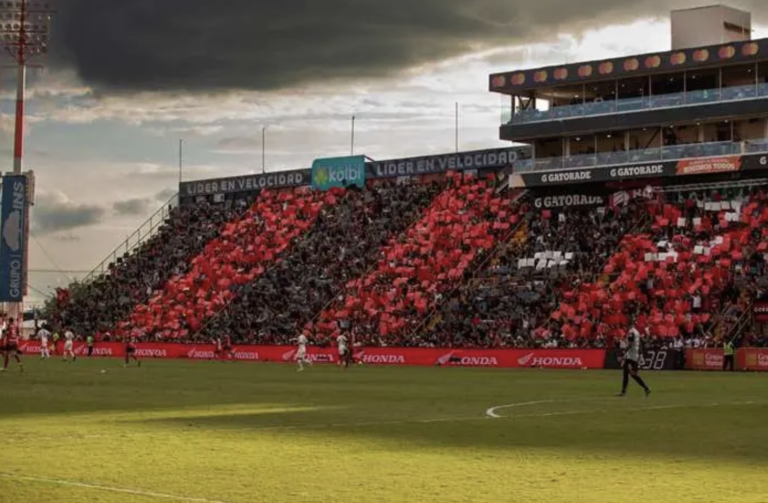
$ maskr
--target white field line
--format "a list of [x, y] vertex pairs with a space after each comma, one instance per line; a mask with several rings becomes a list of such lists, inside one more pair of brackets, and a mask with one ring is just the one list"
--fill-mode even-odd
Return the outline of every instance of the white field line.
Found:
[[742, 401], [738, 402], [708, 403], [696, 404], [676, 404], [627, 408], [611, 408], [587, 409], [564, 411], [559, 411], [544, 413], [517, 414], [509, 416], [502, 416], [496, 412], [502, 409], [507, 409], [547, 403], [568, 403], [577, 402], [583, 400], [565, 400], [561, 401], [553, 400], [543, 400], [545, 401], [528, 402], [513, 404], [509, 404], [491, 407], [486, 412], [486, 417], [493, 419], [506, 419], [527, 418], [560, 416], [590, 414], [610, 412], [625, 412], [629, 411], [633, 412], [692, 408], [707, 408], [729, 406], [759, 405], [768, 403], [768, 402]]
[[[520, 408], [533, 405], [563, 403], [573, 403], [593, 401], [622, 401], [618, 398], [597, 397], [595, 398], [567, 400], [544, 400], [501, 405], [492, 407], [486, 410], [485, 415], [464, 416], [423, 419], [334, 423], [291, 425], [263, 426], [236, 428], [221, 430], [229, 432], [292, 431], [352, 428], [415, 424], [427, 424], [457, 422], [486, 421], [496, 419], [510, 420], [528, 418], [584, 415], [613, 412], [636, 412], [662, 410], [694, 408], [707, 408], [729, 406], [760, 405], [768, 404], [768, 401], [749, 401], [693, 404], [677, 404], [623, 408], [596, 408], [508, 415], [501, 415], [497, 412], [503, 409]], [[79, 440], [109, 438], [114, 439], [115, 435], [106, 434], [80, 435], [67, 435], [67, 442]], [[135, 437], [146, 436], [158, 437], [164, 435], [154, 431], [152, 432], [134, 432], [128, 433], [122, 432], [123, 436]], [[50, 437], [40, 437], [35, 435], [29, 439], [57, 441], [62, 436]], [[197, 430], [182, 430], [181, 434], [197, 432]], [[174, 436], [180, 433], [168, 433], [167, 436]]]
[[212, 500], [203, 498], [179, 496], [137, 489], [125, 488], [121, 488], [73, 481], [61, 479], [56, 479], [41, 477], [36, 477], [17, 475], [0, 472], [0, 478], [11, 480], [32, 482], [96, 490], [142, 496], [153, 498], [194, 503], [229, 503], [219, 500]]

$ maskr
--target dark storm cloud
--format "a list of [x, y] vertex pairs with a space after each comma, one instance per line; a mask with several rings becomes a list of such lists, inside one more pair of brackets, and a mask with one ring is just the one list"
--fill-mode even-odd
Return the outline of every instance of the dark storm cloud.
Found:
[[170, 189], [165, 189], [155, 194], [154, 197], [155, 201], [162, 203], [166, 203], [178, 193], [178, 189], [172, 189], [168, 188]]
[[[536, 0], [285, 0], [57, 0], [59, 13], [55, 21], [53, 49], [59, 65], [72, 66], [88, 84], [115, 91], [159, 90], [170, 91], [210, 91], [230, 89], [271, 90], [330, 80], [393, 75], [404, 69], [481, 49], [555, 38], [558, 32], [575, 32], [609, 22], [626, 21], [637, 15], [667, 15], [669, 9], [701, 4], [705, 0]], [[750, 9], [758, 15], [766, 0], [735, 0], [734, 6]]]
[[52, 234], [57, 232], [95, 225], [101, 222], [107, 211], [102, 207], [94, 205], [74, 203], [53, 195], [41, 195], [37, 196], [32, 215], [32, 224], [34, 231], [40, 234]]
[[145, 214], [149, 209], [152, 202], [150, 198], [133, 198], [113, 203], [113, 209], [118, 215], [125, 216], [136, 216]]

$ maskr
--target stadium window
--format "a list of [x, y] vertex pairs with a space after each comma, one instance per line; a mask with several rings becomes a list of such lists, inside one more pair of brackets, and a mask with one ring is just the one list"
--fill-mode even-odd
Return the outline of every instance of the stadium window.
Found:
[[[651, 129], [643, 128], [644, 129], [628, 130], [629, 146], [630, 151], [638, 151], [657, 150], [661, 148], [662, 144], [662, 136], [660, 133], [660, 129], [656, 128]], [[630, 162], [633, 162], [635, 159], [631, 157]]]
[[768, 62], [760, 62], [758, 65], [757, 76], [757, 80], [759, 84], [768, 84]]
[[709, 69], [705, 70], [699, 70], [688, 72], [686, 74], [686, 91], [690, 92], [710, 90], [714, 90], [719, 89], [719, 77], [720, 73], [718, 69]]
[[626, 99], [641, 98], [647, 96], [648, 79], [644, 77], [636, 77], [638, 78], [624, 79], [620, 80], [618, 84], [619, 99]]
[[566, 86], [553, 89], [551, 93], [551, 104], [553, 108], [565, 106], [569, 106], [580, 105], [584, 103], [584, 85], [579, 85], [577, 86]]
[[656, 96], [674, 94], [683, 93], [685, 89], [685, 75], [682, 73], [676, 73], [674, 74], [666, 74], [651, 76], [651, 92], [652, 96]]
[[756, 69], [754, 64], [747, 64], [743, 65], [737, 65], [725, 67], [722, 68], [722, 87], [726, 88], [747, 87], [756, 85]]

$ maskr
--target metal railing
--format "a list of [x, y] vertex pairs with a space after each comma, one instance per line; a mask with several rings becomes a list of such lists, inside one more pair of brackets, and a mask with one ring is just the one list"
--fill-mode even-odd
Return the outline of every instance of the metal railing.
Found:
[[714, 157], [768, 152], [768, 139], [763, 138], [736, 142], [731, 141], [719, 142], [696, 143], [662, 146], [654, 148], [585, 154], [576, 154], [565, 157], [553, 157], [521, 160], [514, 163], [514, 173], [520, 173], [569, 169], [579, 169], [603, 166], [610, 167], [625, 165], [659, 162], [702, 157]]
[[100, 263], [82, 280], [83, 284], [92, 281], [98, 277], [109, 272], [109, 266], [119, 258], [132, 251], [154, 235], [157, 230], [166, 220], [169, 216], [172, 210], [178, 206], [179, 194], [177, 193], [163, 205], [122, 242]]
[[[734, 323], [727, 328], [727, 333], [722, 334], [721, 341], [733, 341], [740, 338], [741, 335], [752, 319], [753, 306], [754, 300], [751, 300], [744, 310]], [[728, 305], [719, 315], [720, 319], [716, 322], [716, 326], [713, 332], [716, 334], [718, 329], [722, 330], [726, 322], [724, 319], [727, 315], [727, 311], [732, 305]]]
[[695, 106], [712, 103], [729, 102], [753, 99], [768, 98], [768, 83], [756, 83], [750, 85], [701, 90], [619, 99], [614, 99], [551, 107], [547, 110], [519, 110], [513, 114], [511, 109], [503, 110], [501, 116], [502, 124], [521, 124], [605, 115], [690, 106]]

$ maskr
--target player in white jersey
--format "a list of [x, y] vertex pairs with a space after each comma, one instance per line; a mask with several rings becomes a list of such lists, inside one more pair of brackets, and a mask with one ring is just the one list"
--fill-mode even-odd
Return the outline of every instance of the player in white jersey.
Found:
[[51, 332], [44, 326], [39, 330], [37, 334], [40, 344], [40, 351], [41, 359], [50, 359], [50, 350], [49, 341], [51, 337]]
[[346, 336], [342, 334], [338, 336], [336, 340], [338, 349], [339, 363], [341, 365], [346, 369], [348, 368], [350, 363], [351, 357], [351, 352], [348, 345], [348, 340]]
[[306, 336], [302, 334], [297, 338], [298, 346], [295, 358], [297, 362], [299, 367], [298, 371], [303, 371], [305, 363], [311, 366], [312, 364], [311, 360], [307, 354], [307, 348], [308, 340]]
[[630, 377], [642, 387], [645, 393], [646, 397], [650, 395], [651, 391], [650, 389], [639, 375], [639, 364], [642, 358], [641, 345], [641, 333], [633, 326], [629, 331], [626, 340], [621, 344], [624, 350], [623, 359], [623, 373], [622, 392], [617, 396], [625, 396]]
[[74, 351], [74, 339], [75, 337], [72, 331], [68, 329], [65, 332], [64, 336], [65, 340], [64, 347], [64, 361], [68, 360], [74, 362], [76, 358]]

